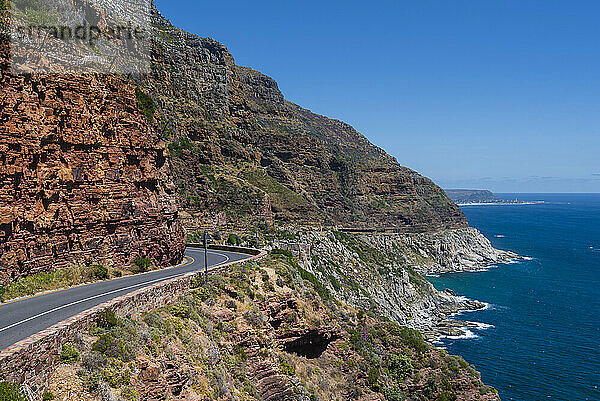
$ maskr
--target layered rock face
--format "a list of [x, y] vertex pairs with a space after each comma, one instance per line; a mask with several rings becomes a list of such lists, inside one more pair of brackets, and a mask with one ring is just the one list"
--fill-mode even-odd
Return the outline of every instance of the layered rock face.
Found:
[[274, 80], [248, 68], [236, 66], [233, 58], [224, 46], [211, 39], [200, 38], [177, 29], [156, 12], [154, 24], [157, 28], [153, 73], [142, 82], [154, 94], [161, 113], [162, 133], [171, 141], [170, 148], [174, 166], [174, 174], [190, 229], [206, 226], [220, 227], [235, 222], [246, 224], [274, 220], [282, 222], [317, 224], [357, 229], [382, 229], [403, 232], [420, 232], [466, 227], [467, 223], [462, 213], [432, 181], [398, 164], [396, 160], [372, 144], [349, 125], [313, 113], [285, 100]]
[[138, 256], [149, 257], [159, 266], [177, 263], [181, 260], [184, 246], [182, 229], [178, 220], [175, 189], [168, 179], [168, 162], [166, 149], [156, 130], [138, 108], [135, 83], [115, 76], [12, 75], [8, 71], [7, 48], [3, 46], [0, 58], [0, 84], [2, 91], [0, 102], [0, 283], [25, 275], [63, 267], [73, 262], [128, 264]]

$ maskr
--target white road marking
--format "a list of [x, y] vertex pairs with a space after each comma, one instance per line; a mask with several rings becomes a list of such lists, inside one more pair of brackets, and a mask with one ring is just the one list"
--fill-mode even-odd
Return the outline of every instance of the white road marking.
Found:
[[[224, 254], [212, 251], [208, 251], [207, 253], [221, 256], [225, 257], [226, 259], [225, 261], [214, 266], [212, 267], [215, 267], [228, 262], [230, 260], [229, 256]], [[188, 248], [188, 250], [201, 252], [204, 253], [204, 250], [199, 248]]]
[[[28, 318], [15, 323], [0, 329], [0, 332], [4, 331], [40, 317], [74, 305], [98, 298], [115, 293], [135, 288], [140, 287], [146, 286], [153, 283], [167, 280], [173, 278], [181, 276], [187, 274], [187, 273], [181, 273], [154, 280], [115, 290], [105, 293], [90, 297], [67, 304], [58, 307], [53, 309]], [[222, 256], [226, 258], [226, 260], [215, 265], [210, 267], [216, 267], [226, 263], [231, 259], [227, 255], [219, 253], [209, 251], [208, 253], [217, 255]], [[204, 252], [203, 250], [200, 251]]]

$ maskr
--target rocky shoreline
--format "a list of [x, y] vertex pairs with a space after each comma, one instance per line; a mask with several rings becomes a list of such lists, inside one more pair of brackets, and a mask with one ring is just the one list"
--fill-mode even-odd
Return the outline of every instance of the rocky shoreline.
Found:
[[[446, 318], [437, 324], [432, 337], [428, 337], [428, 340], [434, 343], [444, 338], [467, 338], [469, 333], [468, 329], [482, 329], [481, 323], [474, 322], [466, 320], [461, 320], [453, 319], [453, 316], [465, 312], [472, 312], [488, 308], [488, 304], [477, 300], [474, 300], [457, 297], [462, 300], [463, 307], [457, 310], [447, 312]], [[450, 293], [456, 297], [453, 291], [445, 288], [444, 293]]]
[[[442, 274], [465, 271], [483, 271], [494, 265], [525, 259], [526, 258], [513, 252], [495, 249], [488, 239], [475, 228], [470, 227], [465, 229], [451, 230], [435, 233], [407, 235], [401, 237], [401, 241], [414, 253], [412, 260], [418, 262], [413, 268], [425, 276], [437, 276]], [[481, 310], [487, 308], [488, 304], [476, 300], [472, 300], [459, 296], [450, 289], [445, 289], [442, 293], [458, 300], [457, 307], [453, 306], [442, 312], [447, 316], [438, 322], [428, 339], [435, 342], [443, 338], [468, 338], [472, 334], [469, 329], [482, 329], [480, 323], [464, 320], [458, 320], [451, 318], [460, 313]]]
[[[466, 311], [474, 311], [487, 307], [485, 303], [458, 296], [451, 290], [438, 291], [423, 275], [462, 271], [476, 271], [497, 263], [503, 263], [520, 257], [514, 253], [495, 249], [479, 231], [473, 228], [465, 228], [425, 234], [352, 234], [336, 232], [304, 230], [293, 232], [295, 248], [291, 246], [303, 268], [310, 272], [337, 298], [362, 309], [373, 311], [401, 324], [420, 331], [426, 339], [432, 342], [443, 336], [463, 336], [469, 327], [469, 322], [461, 323], [450, 318], [455, 314]], [[272, 244], [272, 248], [285, 248], [289, 242], [277, 242]]]
[[[453, 230], [448, 230], [436, 233], [415, 234], [402, 236], [401, 240], [413, 253], [412, 260], [418, 263], [413, 268], [425, 276], [465, 271], [483, 271], [494, 265], [523, 259], [525, 258], [513, 252], [500, 250], [493, 247], [488, 239], [475, 228], [470, 227], [465, 229]], [[437, 322], [432, 334], [428, 339], [434, 342], [444, 338], [467, 338], [472, 334], [468, 329], [481, 329], [481, 324], [464, 320], [457, 320], [453, 318], [456, 314], [484, 309], [489, 306], [481, 301], [467, 299], [458, 295], [450, 289], [446, 289], [441, 293], [458, 299], [458, 306], [448, 308], [445, 312], [445, 318]]]
[[438, 304], [434, 316], [436, 317], [430, 329], [420, 329], [425, 339], [433, 343], [448, 337], [453, 338], [464, 337], [468, 335], [468, 329], [475, 328], [480, 328], [480, 324], [473, 322], [453, 319], [452, 317], [464, 312], [471, 312], [486, 309], [489, 305], [477, 300], [473, 300], [458, 296], [451, 289], [447, 289], [438, 292], [438, 297], [449, 301], [447, 302]]

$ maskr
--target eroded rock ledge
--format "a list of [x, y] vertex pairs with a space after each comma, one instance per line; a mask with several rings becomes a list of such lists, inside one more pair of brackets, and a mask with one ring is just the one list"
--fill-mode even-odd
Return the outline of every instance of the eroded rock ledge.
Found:
[[473, 227], [464, 228], [430, 233], [406, 234], [402, 235], [365, 235], [360, 237], [374, 246], [384, 249], [389, 252], [401, 252], [407, 263], [411, 264], [416, 271], [424, 275], [463, 271], [469, 271], [480, 270], [494, 264], [504, 263], [521, 257], [515, 253], [494, 248], [486, 237]]

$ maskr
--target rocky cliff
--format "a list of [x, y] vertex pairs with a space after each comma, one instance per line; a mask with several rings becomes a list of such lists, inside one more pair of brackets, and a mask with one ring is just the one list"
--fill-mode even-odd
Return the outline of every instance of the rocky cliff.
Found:
[[180, 196], [184, 219], [190, 229], [277, 221], [360, 229], [386, 229], [404, 232], [421, 232], [464, 227], [467, 223], [461, 211], [432, 181], [401, 165], [347, 124], [315, 114], [285, 100], [274, 80], [251, 69], [237, 66], [225, 47], [212, 39], [194, 36], [176, 28], [156, 11], [154, 25], [157, 30], [152, 74], [141, 81], [153, 95], [160, 112], [162, 133], [168, 141], [174, 167], [173, 172]]
[[384, 252], [397, 254], [404, 264], [412, 266], [418, 273], [426, 275], [460, 271], [474, 271], [483, 269], [495, 264], [505, 263], [521, 257], [513, 252], [500, 250], [493, 247], [488, 239], [475, 228], [468, 227], [463, 229], [447, 230], [437, 232], [394, 235], [360, 235], [361, 239]]
[[225, 47], [212, 39], [194, 36], [176, 28], [153, 7], [153, 44], [151, 73], [129, 79], [117, 76], [71, 75], [9, 75], [5, 54], [2, 66], [2, 145], [1, 256], [5, 268], [4, 279], [64, 265], [76, 259], [123, 264], [138, 256], [149, 256], [162, 266], [182, 256], [180, 220], [192, 231], [207, 227], [215, 228], [267, 226], [271, 223], [334, 227], [353, 230], [421, 233], [466, 228], [466, 219], [458, 207], [430, 180], [403, 166], [345, 123], [320, 116], [284, 100], [276, 81], [251, 69], [238, 66]]
[[468, 228], [434, 233], [412, 234], [353, 234], [335, 231], [316, 231], [298, 230], [283, 232], [273, 232], [274, 239], [264, 238], [276, 253], [280, 249], [294, 253], [302, 267], [315, 277], [323, 293], [329, 293], [355, 307], [367, 310], [419, 331], [431, 341], [442, 335], [458, 335], [462, 333], [461, 327], [469, 327], [469, 323], [448, 320], [450, 315], [458, 311], [482, 309], [486, 304], [456, 296], [453, 291], [437, 291], [421, 274], [426, 274], [483, 268], [493, 263], [505, 262], [517, 255], [492, 248], [487, 240], [476, 229]]
[[[188, 230], [260, 227], [264, 237], [284, 225], [308, 227], [285, 235], [308, 248], [298, 264], [275, 234], [270, 242], [276, 250], [271, 266], [249, 266], [205, 287], [194, 288], [187, 299], [139, 322], [114, 322], [81, 339], [80, 348], [93, 348], [82, 362], [82, 376], [70, 375], [67, 385], [81, 386], [82, 399], [114, 393], [107, 386], [144, 399], [205, 399], [213, 395], [219, 399], [357, 399], [372, 400], [433, 397], [498, 399], [495, 393], [481, 383], [478, 374], [468, 365], [426, 345], [419, 334], [396, 323], [420, 330], [429, 339], [441, 334], [447, 314], [460, 310], [480, 308], [481, 304], [460, 299], [450, 292], [437, 292], [419, 273], [502, 260], [509, 255], [497, 254], [478, 232], [469, 230], [463, 213], [432, 181], [403, 166], [347, 124], [315, 114], [285, 100], [275, 81], [251, 69], [238, 66], [223, 44], [180, 31], [154, 10], [155, 39], [151, 74], [135, 77], [84, 75], [15, 75], [8, 72], [6, 48], [0, 61], [0, 151], [0, 282], [77, 262], [128, 264], [138, 256], [149, 257], [162, 267], [180, 260], [184, 248], [182, 222]], [[132, 344], [126, 355], [117, 349], [102, 348], [107, 334]]]
[[0, 56], [0, 85], [2, 89], [0, 101], [0, 283], [25, 275], [63, 267], [74, 261], [127, 265], [137, 257], [149, 257], [160, 267], [181, 261], [184, 244], [182, 227], [178, 220], [176, 190], [168, 177], [169, 167], [167, 150], [155, 127], [137, 106], [146, 95], [131, 81], [117, 76], [73, 75], [14, 75], [9, 72], [7, 45], [3, 41]]

